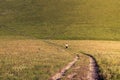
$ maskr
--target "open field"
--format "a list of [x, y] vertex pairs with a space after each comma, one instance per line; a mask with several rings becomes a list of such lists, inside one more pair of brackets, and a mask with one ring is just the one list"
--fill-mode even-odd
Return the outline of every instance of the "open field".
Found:
[[66, 43], [67, 42], [68, 42], [70, 46], [69, 50], [74, 53], [78, 53], [82, 52], [87, 53], [93, 55], [96, 59], [98, 63], [98, 64], [100, 67], [100, 73], [104, 76], [102, 77], [106, 80], [119, 80], [120, 78], [120, 42], [118, 41], [102, 41], [86, 40], [65, 40], [67, 41], [63, 40], [62, 41], [60, 40], [55, 41], [57, 40], [53, 41], [50, 42], [52, 42], [56, 43], [54, 44], [62, 45]]
[[40, 38], [49, 39], [79, 39], [102, 40], [120, 40], [120, 19], [119, 0], [93, 0], [49, 0], [51, 1], [45, 0], [0, 0], [0, 36], [22, 36], [42, 39]]
[[[119, 10], [120, 5], [120, 1], [118, 0], [80, 0], [0, 0], [0, 80], [46, 80], [48, 79], [62, 68], [75, 57], [76, 53], [87, 53], [93, 55], [96, 59], [100, 67], [100, 73], [105, 80], [120, 80], [120, 8]], [[88, 61], [86, 57], [81, 56], [81, 58], [78, 62], [74, 67], [81, 66], [79, 73], [80, 75], [85, 66], [87, 68]], [[68, 49], [65, 49], [64, 44], [67, 42], [70, 46]], [[72, 68], [67, 74], [74, 72], [74, 68]], [[84, 74], [80, 76], [84, 77], [86, 75], [86, 71], [84, 70]]]
[[[1, 69], [0, 75], [0, 79], [4, 80], [8, 79], [13, 80], [24, 80], [22, 79], [31, 80], [46, 80], [48, 79], [57, 72], [65, 66], [69, 62], [74, 58], [76, 53], [78, 53], [82, 52], [87, 53], [93, 55], [96, 59], [100, 67], [100, 72], [103, 76], [105, 80], [119, 80], [120, 78], [120, 69], [119, 71], [120, 65], [119, 66], [120, 58], [120, 51], [119, 46], [120, 48], [120, 42], [118, 41], [104, 41], [84, 40], [37, 40], [25, 39], [21, 40], [11, 39], [0, 39], [0, 71]], [[80, 56], [80, 59], [75, 66], [74, 68], [69, 71], [68, 71], [67, 75], [73, 71], [75, 67], [81, 66], [81, 68], [79, 74], [81, 74], [82, 70], [85, 70], [85, 65], [86, 67], [88, 63], [87, 58]], [[66, 42], [71, 46], [66, 50], [64, 47], [64, 45]], [[84, 71], [84, 74], [80, 76], [86, 77], [86, 71]], [[83, 63], [86, 61], [87, 64]]]
[[73, 59], [73, 56], [69, 53], [68, 52], [70, 51], [67, 51], [61, 48], [56, 46], [56, 47], [41, 40], [28, 40], [30, 39], [24, 40], [16, 40], [0, 39], [0, 80], [47, 80], [51, 76], [57, 72], [64, 66]]

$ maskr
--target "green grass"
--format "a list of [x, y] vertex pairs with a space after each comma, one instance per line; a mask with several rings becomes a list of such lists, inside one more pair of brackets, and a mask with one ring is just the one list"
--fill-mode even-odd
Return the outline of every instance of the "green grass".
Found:
[[66, 65], [73, 59], [73, 55], [72, 55], [62, 48], [52, 45], [47, 43], [42, 40], [34, 40], [26, 39], [22, 40], [10, 39], [0, 39], [0, 80], [47, 80], [62, 68]]
[[[13, 39], [3, 38], [5, 39], [0, 39], [0, 79], [3, 80], [8, 80], [6, 79], [13, 80], [24, 80], [22, 79], [31, 80], [47, 80], [57, 72], [58, 72], [70, 62], [72, 61], [75, 56], [76, 53], [80, 53], [82, 50], [82, 52], [87, 53], [93, 55], [96, 59], [100, 68], [100, 72], [102, 76], [103, 75], [104, 80], [119, 80], [120, 70], [119, 71], [120, 65], [119, 66], [120, 58], [120, 51], [119, 46], [120, 48], [120, 42], [118, 41], [106, 41], [86, 40], [44, 40], [30, 39], [26, 39], [22, 38], [20, 39], [16, 38], [16, 39], [11, 38]], [[77, 67], [78, 66], [80, 66], [81, 69], [80, 69], [78, 74], [82, 74], [84, 72], [85, 75], [86, 73], [86, 69], [84, 69], [84, 65], [88, 66], [88, 59], [80, 54], [80, 59], [70, 71], [68, 71], [67, 75], [70, 75], [68, 74], [75, 71], [73, 69]], [[67, 43], [69, 44], [69, 48], [67, 49], [66, 50], [64, 44]]]
[[[91, 55], [94, 56], [99, 66], [100, 72], [100, 73], [103, 77], [104, 80], [119, 80], [120, 78], [120, 63], [119, 65], [120, 59], [120, 51], [119, 46], [120, 48], [120, 42], [118, 41], [105, 41], [89, 40], [57, 40], [53, 41], [50, 41], [57, 44], [58, 45], [62, 45], [66, 43], [66, 42], [69, 43], [70, 47], [69, 45], [69, 50], [73, 53], [79, 53], [83, 52]], [[84, 57], [80, 56], [81, 59], [84, 59]], [[80, 64], [82, 65], [86, 64], [84, 63]]]
[[120, 40], [120, 18], [119, 11], [118, 7], [120, 7], [119, 2], [119, 0], [112, 1], [112, 0], [109, 1], [105, 0], [80, 0], [58, 0], [49, 0], [51, 1], [43, 0], [1, 0], [0, 3], [0, 36], [20, 36], [32, 38], [45, 39], [85, 39], [104, 40]]
[[[52, 43], [44, 41], [45, 42], [38, 41], [34, 39], [69, 39], [74, 40], [72, 39], [87, 40], [120, 40], [120, 19], [119, 0], [108, 0], [110, 1], [104, 0], [48, 0], [0, 0], [0, 71], [1, 69], [0, 75], [0, 79], [4, 80], [9, 79], [20, 79], [22, 80], [27, 78], [28, 80], [33, 79], [31, 80], [36, 80], [42, 78], [42, 80], [46, 80], [47, 79], [53, 74], [59, 70], [59, 68], [64, 67], [60, 65], [63, 64], [67, 64], [73, 57], [72, 55], [63, 50], [63, 52], [59, 51], [63, 47], [64, 43]], [[70, 43], [70, 47], [68, 51], [74, 52], [73, 53], [77, 51], [90, 52], [97, 60], [100, 66], [101, 72], [106, 80], [115, 80], [119, 79], [119, 73], [120, 75], [119, 66], [119, 48], [115, 46], [118, 44], [119, 46], [119, 41], [116, 45], [113, 41], [112, 46], [108, 43], [103, 46], [102, 47], [101, 42], [96, 43], [96, 41], [91, 42], [87, 41], [78, 43], [80, 42], [74, 42], [74, 41]], [[39, 52], [39, 48], [42, 48], [42, 52], [41, 49]], [[63, 63], [62, 60], [67, 60]], [[56, 48], [56, 46], [59, 46], [60, 48]], [[56, 56], [50, 56], [54, 54]], [[70, 58], [66, 59], [66, 56]], [[54, 45], [55, 47], [54, 47], [50, 47]], [[70, 41], [65, 41], [65, 42], [69, 42]], [[45, 58], [45, 60], [43, 59], [41, 58]], [[42, 42], [42, 47], [41, 45]], [[110, 47], [105, 47], [108, 46]], [[44, 50], [47, 49], [49, 50]]]
[[73, 66], [73, 67], [70, 68], [66, 73], [62, 80], [70, 80], [70, 78], [67, 78], [71, 75], [76, 74], [78, 74], [72, 78], [73, 80], [77, 80], [82, 79], [87, 80], [88, 77], [85, 75], [88, 75], [89, 65], [88, 66], [89, 62], [89, 57], [85, 55], [81, 54], [79, 54], [80, 58], [78, 60]]

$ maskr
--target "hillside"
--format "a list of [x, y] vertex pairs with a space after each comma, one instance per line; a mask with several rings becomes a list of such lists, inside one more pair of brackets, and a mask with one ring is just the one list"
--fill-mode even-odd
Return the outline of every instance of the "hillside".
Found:
[[98, 39], [107, 40], [120, 40], [120, 13], [119, 15], [120, 9], [119, 10], [120, 5], [119, 0], [108, 0], [110, 1], [104, 0], [57, 0], [49, 0], [51, 1], [45, 0], [0, 0], [0, 36], [26, 36], [31, 38], [35, 38], [54, 39], [95, 39], [100, 40]]

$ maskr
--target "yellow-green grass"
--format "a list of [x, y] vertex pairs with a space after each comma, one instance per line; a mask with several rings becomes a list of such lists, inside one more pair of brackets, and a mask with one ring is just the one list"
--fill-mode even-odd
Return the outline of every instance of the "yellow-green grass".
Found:
[[[88, 80], [88, 76], [87, 78], [88, 74], [90, 61], [89, 63], [89, 57], [83, 54], [79, 54], [79, 56], [80, 56], [78, 60], [73, 66], [73, 67], [70, 68], [66, 73], [62, 80], [72, 80], [70, 79], [75, 80], [81, 80], [79, 79], [84, 80]], [[77, 53], [77, 55], [78, 55], [78, 54]], [[73, 75], [74, 75], [74, 76], [73, 77]]]
[[0, 0], [0, 36], [23, 36], [32, 38], [45, 39], [78, 39], [85, 40], [83, 39], [90, 40], [120, 40], [120, 11], [119, 9], [120, 5], [120, 1], [118, 0], [92, 0], [44, 0]]
[[96, 59], [100, 68], [100, 73], [104, 76], [102, 77], [106, 80], [119, 80], [120, 78], [120, 42], [118, 41], [102, 41], [86, 40], [65, 40], [67, 41], [63, 40], [62, 41], [60, 40], [55, 41], [57, 40], [51, 42], [55, 42], [54, 43], [59, 45], [63, 45], [67, 42], [69, 45], [69, 49], [71, 52], [78, 53], [82, 52], [87, 53], [93, 55]]
[[73, 55], [70, 54], [69, 51], [63, 49], [63, 48], [55, 46], [49, 43], [46, 42], [48, 41], [40, 40], [34, 40], [26, 39], [22, 40], [10, 39], [0, 39], [0, 80], [46, 80], [48, 79], [62, 68], [69, 62], [73, 59]]
[[[120, 48], [120, 42], [118, 41], [104, 41], [86, 40], [38, 40], [24, 39], [18, 40], [20, 39], [11, 39], [5, 38], [7, 39], [0, 39], [0, 68], [1, 72], [0, 73], [0, 79], [3, 80], [8, 80], [6, 79], [15, 80], [25, 80], [23, 79], [30, 80], [46, 80], [48, 79], [57, 72], [61, 69], [71, 61], [75, 55], [72, 54], [74, 54], [82, 52], [87, 53], [93, 55], [96, 59], [100, 68], [100, 72], [103, 76], [105, 80], [119, 80], [120, 78], [120, 69], [119, 71], [120, 66], [119, 61], [120, 63], [120, 51], [119, 46]], [[66, 50], [64, 44], [67, 43], [69, 44], [69, 48], [67, 49]], [[77, 62], [76, 66], [79, 65], [84, 65], [83, 63], [79, 61], [82, 64], [78, 64]], [[71, 73], [72, 68], [68, 73], [70, 72]]]

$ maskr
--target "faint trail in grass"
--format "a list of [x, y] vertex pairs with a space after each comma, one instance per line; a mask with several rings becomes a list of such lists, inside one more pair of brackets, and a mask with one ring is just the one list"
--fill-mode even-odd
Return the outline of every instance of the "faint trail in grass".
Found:
[[66, 71], [67, 71], [77, 62], [79, 57], [77, 55], [72, 62], [71, 62], [64, 68], [59, 72], [54, 75], [50, 80], [59, 80], [65, 75]]
[[[85, 76], [83, 76], [87, 78], [84, 80], [88, 79], [86, 80], [103, 80], [103, 79], [99, 74], [99, 67], [95, 58], [91, 55], [90, 54], [82, 53], [83, 54], [86, 56], [88, 56], [89, 59], [88, 70], [87, 72], [89, 73]], [[71, 62], [64, 68], [59, 72], [57, 73], [53, 76], [52, 76], [50, 80], [61, 80], [65, 75], [67, 71], [73, 67], [75, 67], [73, 65], [77, 62], [79, 57], [77, 55], [74, 60]], [[69, 76], [70, 78], [69, 79], [71, 80], [75, 77], [73, 76], [77, 76], [77, 74], [80, 78], [80, 74], [78, 73], [74, 73], [73, 71], [73, 74]], [[76, 78], [76, 80], [80, 80], [82, 79]], [[79, 67], [80, 67], [80, 66], [79, 65]]]

